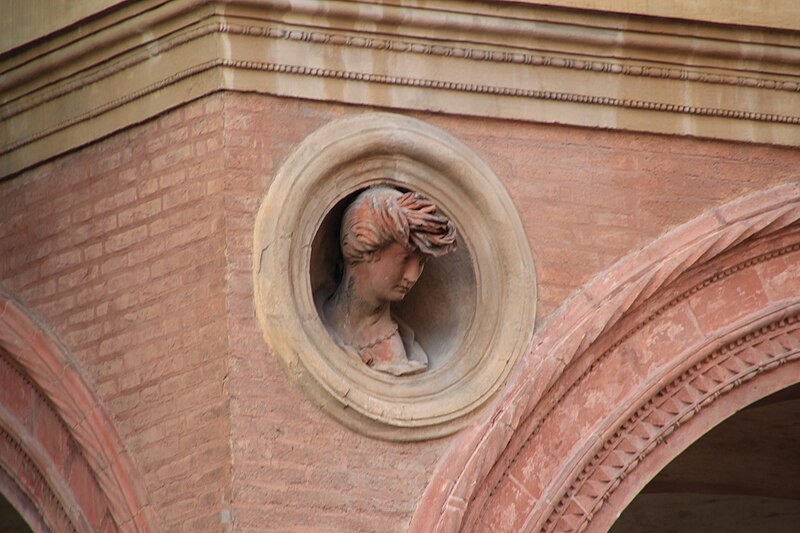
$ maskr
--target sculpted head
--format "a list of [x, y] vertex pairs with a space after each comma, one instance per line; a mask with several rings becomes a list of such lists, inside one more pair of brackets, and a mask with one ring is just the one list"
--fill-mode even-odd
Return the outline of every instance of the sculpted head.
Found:
[[412, 192], [403, 193], [393, 188], [383, 186], [368, 189], [361, 193], [346, 210], [343, 218], [340, 235], [340, 242], [343, 255], [347, 264], [354, 264], [369, 259], [369, 255], [394, 241], [409, 250], [419, 250], [426, 255], [438, 257], [455, 250], [456, 244], [456, 235], [454, 226], [445, 216], [438, 214], [435, 204], [418, 193]]
[[454, 251], [456, 247], [456, 232], [451, 220], [438, 212], [435, 204], [416, 192], [402, 192], [387, 186], [369, 188], [361, 193], [344, 212], [340, 234], [340, 246], [345, 265], [343, 279], [324, 307], [327, 322], [341, 342], [356, 349], [363, 361], [377, 370], [399, 375], [419, 372], [427, 368], [427, 356], [410, 329], [391, 315], [390, 304], [402, 300], [418, 280], [428, 257], [438, 257]]
[[456, 249], [456, 233], [453, 224], [444, 216], [438, 213], [435, 204], [418, 193], [412, 192], [404, 193], [386, 186], [370, 188], [361, 193], [345, 211], [341, 228], [340, 243], [346, 271], [356, 275], [359, 292], [367, 299], [400, 301], [417, 281], [428, 258], [442, 256]]

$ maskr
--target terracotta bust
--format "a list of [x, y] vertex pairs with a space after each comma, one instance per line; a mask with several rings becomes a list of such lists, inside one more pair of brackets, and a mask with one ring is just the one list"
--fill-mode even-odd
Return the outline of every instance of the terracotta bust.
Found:
[[340, 344], [354, 348], [364, 363], [376, 370], [398, 376], [419, 373], [428, 368], [428, 356], [414, 337], [414, 331], [391, 314], [391, 303], [401, 301], [416, 283], [429, 257], [439, 257], [456, 249], [456, 231], [451, 221], [439, 213], [435, 204], [414, 191], [405, 193], [386, 186], [369, 188], [358, 195], [344, 213], [340, 234], [340, 243], [344, 264], [343, 278], [332, 296], [324, 303], [323, 314], [329, 328]]

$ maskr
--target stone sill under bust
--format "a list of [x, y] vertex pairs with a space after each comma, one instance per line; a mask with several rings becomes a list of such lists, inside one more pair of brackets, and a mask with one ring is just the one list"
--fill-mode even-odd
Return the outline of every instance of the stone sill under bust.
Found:
[[231, 90], [407, 110], [417, 110], [788, 145], [800, 145], [800, 35], [796, 32], [542, 6], [459, 1], [405, 2], [322, 2], [235, 1], [153, 1], [123, 2], [52, 35], [0, 55], [0, 176], [7, 176], [214, 91]]

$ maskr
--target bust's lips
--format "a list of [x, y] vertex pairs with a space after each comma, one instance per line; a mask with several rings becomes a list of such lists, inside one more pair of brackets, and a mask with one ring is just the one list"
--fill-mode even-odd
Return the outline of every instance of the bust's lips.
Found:
[[410, 291], [413, 286], [411, 285], [399, 285], [395, 287], [395, 289], [401, 292], [405, 295], [406, 294]]

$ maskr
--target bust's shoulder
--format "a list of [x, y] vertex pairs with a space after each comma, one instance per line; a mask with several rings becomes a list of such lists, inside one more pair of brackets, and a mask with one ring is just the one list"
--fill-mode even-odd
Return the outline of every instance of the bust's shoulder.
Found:
[[403, 342], [408, 360], [413, 360], [428, 364], [428, 356], [420, 344], [416, 340], [414, 330], [407, 324], [396, 316], [392, 316], [393, 320], [395, 320], [398, 326], [398, 332]]

